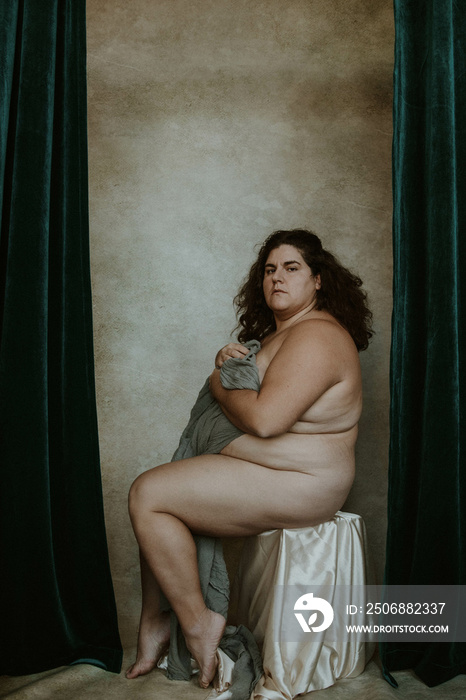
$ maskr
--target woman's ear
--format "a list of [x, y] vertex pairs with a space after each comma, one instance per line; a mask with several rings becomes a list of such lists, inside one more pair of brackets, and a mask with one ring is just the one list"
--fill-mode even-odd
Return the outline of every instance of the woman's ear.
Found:
[[318, 290], [321, 289], [321, 278], [320, 274], [316, 274], [314, 278], [315, 278], [316, 289]]

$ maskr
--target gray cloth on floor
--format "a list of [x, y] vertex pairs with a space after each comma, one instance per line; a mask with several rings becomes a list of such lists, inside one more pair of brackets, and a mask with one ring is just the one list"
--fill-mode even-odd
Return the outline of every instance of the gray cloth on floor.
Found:
[[[218, 454], [225, 446], [244, 433], [233, 425], [222, 411], [218, 403], [210, 394], [208, 378], [193, 407], [188, 424], [182, 434], [179, 445], [173, 456], [172, 461], [208, 454]], [[260, 654], [252, 634], [244, 626], [234, 627], [228, 626], [219, 646], [236, 663], [230, 690], [232, 700], [248, 700], [254, 686], [260, 678], [263, 672]], [[221, 539], [195, 535], [201, 590], [208, 608], [227, 617], [229, 597], [229, 580], [223, 556]], [[251, 352], [243, 358], [231, 358], [223, 364], [220, 373], [221, 385], [228, 389], [250, 389], [259, 392], [260, 382], [255, 356], [260, 348], [260, 342], [253, 340], [245, 344]], [[175, 680], [188, 680], [191, 676], [191, 659], [178, 621], [172, 610], [171, 617], [171, 634], [167, 674], [168, 678]]]

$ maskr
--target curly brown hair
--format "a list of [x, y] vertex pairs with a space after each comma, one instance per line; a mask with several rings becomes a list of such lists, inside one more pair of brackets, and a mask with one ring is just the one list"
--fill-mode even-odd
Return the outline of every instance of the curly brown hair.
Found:
[[262, 286], [266, 261], [271, 251], [282, 245], [291, 245], [299, 251], [314, 275], [321, 275], [321, 288], [316, 291], [316, 309], [327, 311], [349, 332], [359, 352], [366, 349], [373, 334], [371, 328], [372, 314], [366, 303], [367, 295], [361, 288], [362, 280], [346, 268], [329, 252], [324, 249], [318, 236], [308, 230], [300, 229], [275, 231], [267, 238], [260, 249], [257, 258], [234, 300], [239, 320], [236, 329], [241, 329], [237, 339], [241, 343], [254, 339], [261, 341], [276, 328], [274, 316], [265, 301]]

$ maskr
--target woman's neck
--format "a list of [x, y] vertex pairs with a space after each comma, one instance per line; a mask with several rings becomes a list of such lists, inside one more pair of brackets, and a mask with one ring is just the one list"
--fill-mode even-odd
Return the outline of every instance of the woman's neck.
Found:
[[290, 317], [285, 319], [281, 319], [274, 315], [275, 318], [276, 328], [275, 334], [285, 330], [296, 323], [304, 317], [310, 314], [314, 310], [316, 303], [314, 299], [309, 306], [303, 309]]

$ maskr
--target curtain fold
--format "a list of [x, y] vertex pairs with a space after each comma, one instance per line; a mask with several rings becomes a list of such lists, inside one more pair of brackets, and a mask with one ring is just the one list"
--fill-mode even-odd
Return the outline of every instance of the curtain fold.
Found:
[[95, 399], [88, 231], [85, 0], [11, 0], [0, 4], [0, 159], [1, 234], [0, 239], [0, 414], [2, 434], [0, 448], [0, 673], [15, 675], [32, 673], [84, 660], [118, 673], [122, 656], [108, 556], [103, 511]]
[[[394, 140], [393, 144], [394, 246], [394, 302], [391, 357], [391, 420], [386, 585], [466, 584], [466, 492], [465, 433], [466, 289], [466, 196], [466, 61], [465, 56], [466, 16], [463, 5], [452, 0], [395, 0]], [[411, 667], [429, 687], [466, 672], [466, 645], [457, 643], [389, 643], [381, 646], [383, 664], [389, 672]]]

